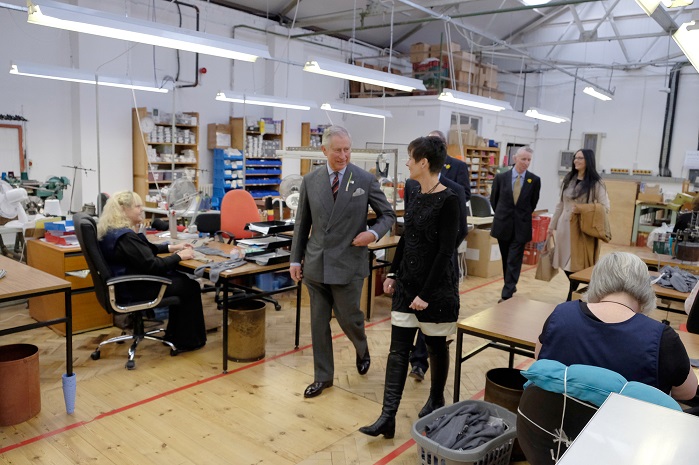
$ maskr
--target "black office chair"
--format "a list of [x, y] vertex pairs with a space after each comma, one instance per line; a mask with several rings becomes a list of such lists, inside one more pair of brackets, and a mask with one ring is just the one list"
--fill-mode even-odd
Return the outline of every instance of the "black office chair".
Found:
[[90, 355], [93, 360], [99, 360], [101, 347], [107, 344], [133, 341], [128, 351], [129, 358], [125, 365], [128, 370], [136, 368], [134, 359], [136, 348], [141, 341], [147, 339], [164, 343], [170, 347], [172, 356], [179, 354], [175, 345], [161, 337], [153, 335], [165, 330], [159, 328], [145, 331], [144, 322], [147, 313], [155, 308], [178, 304], [179, 297], [163, 297], [167, 286], [171, 284], [171, 280], [160, 276], [144, 275], [131, 275], [113, 278], [111, 270], [103, 256], [97, 238], [97, 230], [94, 218], [84, 213], [76, 213], [73, 217], [76, 234], [91, 274], [98, 302], [110, 314], [118, 315], [129, 314], [133, 328], [131, 333], [122, 332], [121, 336], [114, 337], [100, 343], [96, 350]]
[[214, 213], [207, 212], [205, 213], [199, 213], [196, 217], [194, 223], [197, 227], [197, 231], [204, 234], [207, 234], [212, 237], [221, 229], [221, 216], [219, 212]]
[[472, 216], [477, 217], [488, 217], [493, 216], [492, 208], [488, 198], [484, 196], [477, 194], [472, 194], [470, 200]]

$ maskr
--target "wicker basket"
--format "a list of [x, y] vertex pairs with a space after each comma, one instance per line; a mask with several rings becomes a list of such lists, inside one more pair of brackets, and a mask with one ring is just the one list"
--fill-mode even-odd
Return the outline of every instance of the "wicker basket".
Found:
[[[411, 432], [412, 437], [416, 441], [418, 449], [418, 463], [422, 465], [459, 465], [463, 464], [482, 465], [505, 465], [509, 464], [514, 441], [516, 437], [516, 415], [500, 406], [488, 402], [473, 400], [467, 400], [436, 410], [414, 423]], [[455, 411], [467, 404], [479, 403], [489, 410], [492, 416], [503, 419], [507, 429], [504, 434], [476, 448], [465, 451], [449, 449], [424, 436], [425, 427], [438, 417]]]

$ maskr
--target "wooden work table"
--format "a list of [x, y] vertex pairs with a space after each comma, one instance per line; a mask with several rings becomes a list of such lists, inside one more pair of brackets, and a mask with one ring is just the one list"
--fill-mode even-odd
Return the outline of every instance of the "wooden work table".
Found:
[[[459, 402], [460, 390], [461, 368], [462, 363], [489, 347], [509, 352], [509, 367], [513, 366], [514, 354], [533, 357], [536, 342], [546, 320], [557, 304], [548, 303], [531, 300], [518, 296], [514, 297], [486, 310], [457, 322], [456, 350], [453, 399], [454, 403]], [[690, 358], [699, 358], [699, 334], [694, 334], [683, 331], [677, 331]], [[468, 335], [484, 339], [489, 341], [463, 354], [463, 335]]]

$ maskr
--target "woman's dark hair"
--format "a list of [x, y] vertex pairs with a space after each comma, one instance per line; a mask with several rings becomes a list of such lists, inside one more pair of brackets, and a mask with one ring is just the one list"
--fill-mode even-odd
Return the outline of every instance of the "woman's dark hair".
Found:
[[[575, 193], [574, 198], [579, 198], [585, 196], [589, 196], [590, 191], [594, 188], [596, 183], [600, 182], [601, 178], [596, 169], [595, 156], [594, 151], [590, 149], [580, 149], [574, 153], [576, 154], [581, 151], [585, 159], [586, 166], [584, 176]], [[563, 192], [567, 189], [571, 182], [577, 178], [578, 173], [573, 160], [571, 171], [565, 176], [561, 193], [561, 201], [563, 198]]]
[[430, 173], [434, 174], [439, 173], [444, 165], [447, 156], [445, 143], [438, 137], [432, 136], [425, 137], [419, 137], [411, 142], [408, 147], [408, 151], [410, 155], [415, 161], [419, 161], [423, 159], [427, 159]]

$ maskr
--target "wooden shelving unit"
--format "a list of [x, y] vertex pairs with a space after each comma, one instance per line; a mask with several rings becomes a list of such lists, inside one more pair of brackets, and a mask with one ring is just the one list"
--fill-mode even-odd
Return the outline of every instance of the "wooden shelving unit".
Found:
[[[487, 147], [463, 146], [464, 161], [470, 166], [471, 186], [471, 193], [489, 196], [495, 171], [499, 165], [500, 151], [500, 147]], [[459, 145], [448, 145], [448, 154], [453, 157], [461, 159], [461, 151]]]
[[[311, 126], [309, 122], [303, 122], [301, 128], [301, 147], [319, 147], [322, 143], [322, 134], [311, 130]], [[302, 158], [300, 168], [300, 173], [302, 176], [310, 172], [313, 162], [314, 161]]]
[[282, 161], [275, 153], [277, 149], [283, 149], [284, 121], [279, 121], [271, 126], [265, 118], [265, 126], [261, 132], [258, 120], [255, 131], [246, 127], [245, 119], [241, 117], [232, 117], [230, 121], [231, 135], [231, 147], [243, 151], [245, 162], [245, 175], [244, 186], [256, 200], [270, 196], [279, 197], [279, 184], [281, 183]]
[[[176, 113], [174, 121], [164, 122], [153, 117], [146, 108], [133, 108], [132, 113], [133, 143], [133, 190], [145, 200], [147, 195], [157, 193], [158, 188], [171, 183], [176, 179], [186, 176], [190, 178], [198, 188], [198, 177], [199, 155], [198, 145], [199, 137], [199, 114], [195, 112]], [[152, 131], [148, 133], [143, 132], [138, 119], [142, 121], [147, 117], [151, 117], [155, 123]]]

